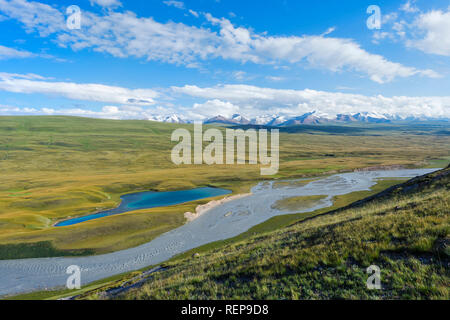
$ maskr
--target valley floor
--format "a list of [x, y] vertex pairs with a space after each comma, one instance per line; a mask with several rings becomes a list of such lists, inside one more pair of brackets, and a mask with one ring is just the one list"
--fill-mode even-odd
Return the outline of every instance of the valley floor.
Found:
[[[412, 180], [342, 209], [299, 222], [294, 225], [182, 259], [175, 259], [163, 265], [164, 270], [152, 274], [143, 286], [129, 290], [118, 295], [108, 296], [106, 288], [88, 291], [77, 298], [86, 299], [107, 297], [125, 299], [367, 299], [450, 299], [450, 236], [450, 166], [443, 170]], [[366, 267], [376, 264], [381, 270], [381, 290], [369, 290], [366, 285], [367, 277]], [[109, 284], [109, 288], [113, 288], [115, 284]]]
[[[182, 127], [192, 131], [192, 125], [166, 124], [144, 121], [120, 121], [56, 116], [52, 117], [0, 117], [0, 169], [2, 180], [0, 187], [0, 259], [66, 256], [79, 256], [108, 253], [136, 246], [150, 241], [160, 235], [186, 223], [184, 212], [193, 212], [198, 205], [208, 203], [209, 199], [171, 207], [136, 211], [69, 227], [53, 228], [56, 222], [72, 217], [77, 217], [116, 207], [122, 194], [141, 191], [166, 191], [208, 186], [231, 189], [234, 194], [246, 193], [261, 180], [259, 166], [175, 166], [170, 159], [171, 148], [175, 145], [170, 138], [173, 130]], [[280, 172], [273, 179], [310, 177], [349, 171], [360, 168], [394, 165], [408, 167], [442, 167], [450, 158], [450, 141], [443, 125], [385, 125], [361, 126], [304, 126], [288, 128], [280, 134]]]
[[[172, 299], [250, 298], [254, 299], [277, 298], [449, 298], [448, 244], [449, 218], [448, 168], [442, 178], [425, 180], [419, 189], [395, 189], [386, 197], [373, 199], [357, 206], [312, 218], [329, 210], [320, 210], [309, 214], [277, 216], [231, 239], [211, 243], [178, 256], [164, 264], [164, 271], [153, 272], [142, 282], [143, 270], [92, 283], [76, 293], [81, 298]], [[192, 131], [192, 126], [154, 123], [146, 121], [119, 121], [65, 117], [0, 117], [0, 170], [3, 174], [0, 189], [0, 259], [98, 255], [138, 246], [184, 224], [184, 213], [210, 201], [210, 199], [164, 208], [135, 211], [70, 227], [54, 228], [54, 222], [71, 217], [80, 216], [118, 206], [120, 195], [132, 192], [177, 190], [205, 186], [232, 189], [234, 194], [245, 193], [261, 179], [258, 166], [175, 166], [170, 160], [170, 134], [180, 126]], [[372, 167], [397, 166], [410, 168], [446, 166], [450, 158], [450, 139], [441, 125], [411, 125], [343, 126], [340, 132], [326, 126], [289, 128], [280, 134], [280, 170], [274, 179], [307, 178]], [[334, 210], [399, 182], [393, 181], [379, 181], [372, 191], [357, 192], [334, 198]], [[384, 290], [366, 290], [366, 267], [372, 264], [380, 265]], [[119, 296], [108, 296], [107, 290], [141, 280], [142, 287], [122, 292]], [[54, 292], [39, 292], [21, 296], [25, 298], [54, 298], [71, 295], [65, 290]], [[291, 206], [296, 204], [285, 202], [277, 205]], [[312, 199], [295, 199], [294, 202], [304, 202]]]

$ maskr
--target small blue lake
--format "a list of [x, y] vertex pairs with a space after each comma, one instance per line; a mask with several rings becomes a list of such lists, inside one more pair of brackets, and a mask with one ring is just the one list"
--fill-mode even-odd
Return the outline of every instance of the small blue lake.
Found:
[[232, 193], [230, 190], [208, 187], [186, 190], [163, 192], [140, 192], [121, 196], [122, 203], [116, 208], [85, 216], [69, 219], [55, 224], [56, 227], [69, 226], [81, 223], [87, 221], [118, 214], [136, 210], [168, 206], [179, 204], [202, 199], [224, 195]]

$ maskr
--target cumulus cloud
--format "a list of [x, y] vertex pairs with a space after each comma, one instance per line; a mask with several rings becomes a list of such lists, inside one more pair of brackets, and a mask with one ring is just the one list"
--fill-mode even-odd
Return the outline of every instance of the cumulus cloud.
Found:
[[435, 10], [419, 15], [416, 19], [413, 25], [416, 28], [425, 35], [421, 38], [409, 40], [407, 43], [408, 45], [419, 49], [425, 52], [439, 55], [450, 56], [450, 7], [447, 11]]
[[192, 108], [185, 110], [186, 115], [189, 119], [194, 120], [200, 120], [220, 115], [226, 117], [230, 117], [234, 114], [238, 113], [241, 109], [239, 107], [229, 102], [225, 102], [217, 99], [212, 99], [214, 100], [209, 100], [204, 103], [195, 103]]
[[[191, 66], [197, 66], [199, 62], [209, 59], [219, 58], [238, 61], [243, 63], [272, 64], [305, 62], [314, 67], [336, 72], [347, 70], [365, 74], [371, 79], [379, 83], [389, 82], [398, 77], [409, 77], [414, 75], [437, 76], [429, 70], [421, 70], [390, 61], [380, 55], [372, 54], [364, 50], [358, 43], [350, 39], [327, 37], [328, 32], [322, 35], [284, 36], [269, 36], [265, 34], [258, 34], [244, 27], [236, 27], [226, 18], [217, 19], [210, 14], [203, 15], [213, 28], [197, 27], [174, 22], [160, 23], [151, 18], [137, 17], [135, 13], [129, 11], [123, 12], [108, 11], [100, 15], [87, 11], [83, 11], [83, 19], [82, 30], [68, 30], [65, 25], [64, 15], [56, 9], [41, 3], [22, 0], [0, 0], [0, 11], [6, 16], [20, 21], [27, 31], [37, 31], [42, 36], [53, 35], [58, 45], [78, 50], [88, 48], [122, 58], [133, 57]], [[175, 5], [175, 1], [165, 1]]]
[[438, 118], [450, 118], [450, 97], [410, 97], [402, 96], [386, 97], [381, 95], [371, 96], [356, 94], [310, 90], [293, 90], [264, 88], [247, 85], [224, 85], [213, 87], [203, 88], [196, 86], [172, 87], [174, 92], [208, 100], [207, 104], [195, 104], [193, 109], [198, 113], [200, 108], [211, 109], [216, 106], [215, 113], [220, 113], [222, 107], [229, 103], [227, 110], [231, 113], [241, 113], [247, 116], [251, 117], [263, 114], [277, 114], [289, 116], [300, 115], [312, 111], [318, 111], [331, 115], [342, 114], [350, 114], [360, 112], [372, 112], [382, 114], [397, 115], [405, 117], [413, 116], [418, 117], [422, 116]]
[[94, 118], [115, 119], [119, 120], [124, 119], [149, 119], [153, 117], [157, 109], [147, 109], [137, 106], [116, 106], [108, 105], [104, 106], [98, 110], [92, 110], [80, 107], [75, 108], [57, 109], [44, 107], [42, 108], [34, 108], [0, 105], [0, 114], [5, 115], [55, 115], [78, 116]]
[[31, 74], [24, 75], [7, 73], [0, 73], [0, 90], [18, 93], [37, 93], [60, 96], [76, 100], [82, 100], [113, 103], [136, 105], [150, 105], [154, 104], [154, 98], [158, 95], [156, 91], [149, 89], [131, 89], [120, 87], [93, 83], [89, 84], [82, 84], [70, 82], [59, 82], [49, 81], [40, 76]]
[[415, 1], [408, 0], [407, 2], [403, 4], [400, 8], [400, 10], [410, 13], [414, 13], [419, 11], [419, 10], [415, 5], [414, 3]]
[[4, 115], [19, 115], [30, 114], [34, 114], [38, 112], [38, 110], [34, 108], [21, 108], [13, 106], [5, 105], [0, 105], [0, 113]]
[[[422, 117], [450, 119], [450, 96], [436, 97], [412, 97], [400, 96], [388, 97], [380, 95], [370, 96], [348, 93], [319, 91], [307, 89], [303, 90], [294, 90], [266, 88], [248, 85], [223, 85], [212, 87], [201, 87], [190, 85], [169, 88], [166, 93], [173, 97], [187, 96], [196, 101], [191, 105], [182, 105], [172, 104], [147, 106], [130, 103], [128, 97], [136, 92], [140, 92], [144, 89], [133, 90], [107, 86], [93, 87], [76, 84], [60, 83], [34, 80], [40, 77], [36, 75], [28, 74], [19, 79], [27, 82], [14, 82], [14, 87], [19, 88], [15, 92], [38, 92], [50, 94], [57, 94], [71, 99], [99, 101], [112, 103], [106, 105], [99, 110], [92, 110], [82, 107], [55, 110], [51, 108], [22, 108], [0, 105], [0, 114], [50, 114], [82, 116], [116, 119], [152, 119], [155, 115], [166, 116], [170, 114], [177, 114], [188, 120], [201, 120], [219, 115], [230, 117], [234, 114], [238, 113], [250, 118], [265, 115], [275, 114], [288, 117], [298, 116], [313, 111], [331, 116], [338, 114], [352, 114], [360, 112], [365, 112], [404, 117]], [[45, 83], [57, 83], [60, 90], [49, 90], [41, 84], [31, 86], [28, 82]], [[77, 96], [67, 92], [68, 88], [78, 92]], [[0, 89], [4, 88], [4, 81], [0, 81]], [[4, 79], [4, 74], [0, 74], [0, 79]], [[102, 88], [94, 91], [93, 88]]]
[[436, 9], [426, 12], [422, 12], [415, 6], [413, 2], [409, 1], [400, 7], [399, 11], [390, 13], [383, 16], [384, 31], [375, 31], [373, 34], [373, 42], [378, 43], [384, 40], [388, 39], [395, 42], [400, 41], [404, 43], [407, 47], [418, 49], [426, 53], [446, 56], [450, 56], [450, 7], [442, 9]]
[[65, 17], [60, 11], [48, 5], [37, 2], [28, 2], [25, 0], [14, 0], [10, 1], [4, 0], [0, 0], [0, 10], [4, 15], [5, 17], [19, 20], [24, 26], [26, 31], [30, 33], [36, 31], [43, 37], [62, 31], [66, 28]]

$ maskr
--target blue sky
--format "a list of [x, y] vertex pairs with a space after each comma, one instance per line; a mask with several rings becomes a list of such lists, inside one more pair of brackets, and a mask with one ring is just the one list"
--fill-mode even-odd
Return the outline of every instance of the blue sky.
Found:
[[[0, 0], [0, 114], [63, 114], [110, 118], [150, 118], [154, 115], [178, 114], [188, 119], [201, 119], [220, 114], [225, 116], [240, 113], [250, 118], [267, 114], [297, 115], [315, 110], [327, 114], [367, 112], [405, 116], [424, 116], [450, 119], [450, 1], [372, 1], [301, 1], [295, 0], [247, 1], [221, 0], [163, 1], [159, 0], [141, 1], [95, 0], [46, 1]], [[81, 10], [81, 29], [68, 29], [66, 8], [76, 4]], [[381, 11], [381, 29], [369, 29], [366, 22], [370, 15], [366, 11], [370, 5], [377, 5]]]

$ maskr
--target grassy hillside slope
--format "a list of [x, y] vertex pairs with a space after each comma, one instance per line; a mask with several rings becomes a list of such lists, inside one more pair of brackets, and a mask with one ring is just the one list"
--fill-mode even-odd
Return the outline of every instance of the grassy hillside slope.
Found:
[[[191, 125], [166, 124], [147, 121], [122, 121], [67, 117], [47, 116], [41, 117], [0, 117], [0, 172], [1, 176], [0, 193], [0, 259], [71, 255], [98, 254], [127, 248], [147, 242], [162, 233], [179, 226], [186, 222], [182, 214], [209, 200], [203, 200], [181, 205], [137, 211], [88, 222], [71, 227], [53, 228], [54, 223], [64, 218], [84, 215], [118, 206], [120, 194], [149, 190], [161, 191], [192, 188], [199, 186], [212, 186], [232, 189], [234, 193], [247, 192], [250, 187], [262, 179], [258, 166], [210, 166], [204, 165], [175, 167], [170, 160], [170, 152], [175, 143], [170, 141], [171, 132], [181, 127], [193, 130]], [[449, 157], [450, 143], [448, 136], [442, 135], [443, 125], [397, 126], [384, 127], [343, 127], [342, 133], [335, 133], [336, 129], [323, 126], [320, 130], [297, 133], [280, 133], [280, 171], [277, 176], [264, 178], [305, 177], [372, 166], [393, 165], [417, 166], [438, 165]]]
[[[449, 245], [450, 241], [450, 166], [445, 169], [422, 177], [416, 178], [382, 193], [344, 208], [303, 221], [277, 231], [260, 235], [207, 252], [169, 262], [165, 266], [165, 271], [155, 273], [143, 286], [118, 296], [127, 299], [327, 299], [345, 298], [354, 299], [450, 299]], [[369, 290], [366, 286], [367, 275], [366, 268], [370, 265], [378, 265], [381, 269], [382, 290]], [[86, 294], [79, 298], [97, 298], [105, 296], [105, 289], [100, 289]]]

